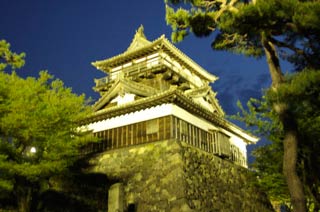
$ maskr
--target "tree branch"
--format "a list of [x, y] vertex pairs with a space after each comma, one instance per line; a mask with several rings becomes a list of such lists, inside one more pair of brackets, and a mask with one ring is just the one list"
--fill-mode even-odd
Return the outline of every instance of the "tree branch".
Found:
[[273, 38], [274, 37], [269, 37], [270, 41], [276, 45], [276, 46], [281, 47], [287, 48], [291, 50], [300, 55], [301, 55], [305, 56], [305, 52], [301, 49], [289, 44], [278, 40]]
[[203, 6], [207, 8], [207, 10], [209, 10], [213, 8], [215, 6], [219, 7], [219, 10], [218, 10], [214, 19], [215, 19], [216, 22], [225, 11], [238, 12], [238, 7], [237, 9], [234, 5], [240, 1], [238, 0], [232, 0], [229, 2], [226, 0], [207, 0], [203, 1]]

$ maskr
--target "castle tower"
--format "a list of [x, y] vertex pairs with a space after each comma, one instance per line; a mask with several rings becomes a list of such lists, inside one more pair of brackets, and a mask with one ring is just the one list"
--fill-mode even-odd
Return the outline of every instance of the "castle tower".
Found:
[[[93, 171], [104, 173], [109, 177], [120, 182], [110, 188], [108, 211], [208, 211], [208, 208], [217, 209], [221, 208], [219, 201], [228, 201], [233, 198], [236, 206], [229, 207], [228, 211], [233, 211], [232, 207], [238, 210], [241, 204], [245, 207], [253, 207], [251, 195], [244, 187], [245, 181], [242, 172], [246, 172], [247, 162], [246, 146], [257, 142], [258, 138], [254, 137], [224, 118], [224, 113], [216, 98], [216, 94], [209, 85], [218, 78], [207, 71], [178, 49], [163, 36], [153, 41], [146, 40], [142, 25], [137, 31], [127, 50], [121, 54], [110, 58], [92, 63], [97, 68], [107, 74], [104, 78], [94, 80], [96, 84], [94, 90], [100, 93], [101, 97], [94, 105], [95, 114], [88, 118], [88, 127], [101, 141], [98, 146], [104, 150], [96, 156], [91, 162], [94, 166]], [[221, 184], [226, 184], [230, 181], [232, 189], [220, 188]], [[248, 203], [243, 203], [242, 198], [247, 198]]]

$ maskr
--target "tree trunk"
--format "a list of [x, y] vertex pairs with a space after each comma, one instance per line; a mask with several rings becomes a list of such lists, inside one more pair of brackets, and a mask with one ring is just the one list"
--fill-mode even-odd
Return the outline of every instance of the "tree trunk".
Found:
[[30, 212], [30, 209], [32, 197], [32, 192], [31, 188], [27, 187], [23, 188], [19, 188], [23, 191], [18, 193], [20, 193], [18, 197], [18, 211], [21, 212]]
[[[283, 172], [286, 179], [287, 185], [289, 189], [290, 197], [294, 212], [306, 212], [306, 203], [304, 191], [302, 182], [298, 176], [296, 168], [297, 164], [298, 150], [298, 134], [296, 125], [294, 117], [290, 116], [288, 109], [288, 105], [284, 102], [275, 102], [273, 105], [274, 109], [278, 114], [281, 122], [282, 122], [284, 130], [284, 136], [283, 145], [284, 149], [283, 164]], [[276, 93], [278, 87], [284, 82], [284, 78], [281, 70], [279, 60], [275, 46], [269, 41], [265, 35], [262, 35], [262, 44], [263, 44], [270, 73], [272, 80], [272, 88]]]
[[296, 166], [297, 162], [298, 142], [298, 136], [296, 127], [295, 122], [288, 112], [284, 111], [282, 115], [283, 115], [282, 121], [284, 128], [284, 139], [283, 143], [284, 147], [283, 166], [283, 170], [288, 186], [292, 204], [294, 212], [306, 212], [306, 202], [304, 192], [303, 185], [297, 173]]
[[277, 89], [277, 88], [280, 84], [284, 82], [284, 77], [281, 70], [279, 58], [277, 54], [276, 47], [263, 35], [262, 36], [262, 42], [266, 56], [267, 62], [269, 69], [270, 74], [272, 81], [272, 87], [273, 89]]
[[15, 178], [16, 184], [14, 189], [15, 191], [15, 195], [17, 199], [17, 202], [18, 212], [30, 212], [31, 210], [31, 206], [33, 191], [33, 187], [32, 183], [31, 183], [23, 177], [21, 176], [16, 176]]

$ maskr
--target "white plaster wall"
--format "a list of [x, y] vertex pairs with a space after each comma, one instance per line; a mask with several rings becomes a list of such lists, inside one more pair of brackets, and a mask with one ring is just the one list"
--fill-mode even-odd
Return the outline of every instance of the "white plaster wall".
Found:
[[239, 148], [245, 157], [247, 152], [246, 149], [246, 142], [242, 139], [236, 135], [230, 132], [216, 126], [205, 120], [200, 118], [181, 108], [173, 104], [163, 104], [157, 106], [138, 111], [104, 120], [92, 123], [87, 126], [88, 130], [92, 130], [93, 132], [97, 132], [110, 129], [127, 125], [144, 121], [162, 117], [170, 115], [173, 115], [185, 121], [206, 131], [213, 130], [217, 130], [221, 131], [230, 137], [230, 142]]
[[93, 130], [93, 132], [96, 132], [110, 129], [135, 123], [157, 118], [169, 115], [173, 114], [172, 113], [172, 108], [171, 104], [163, 104], [157, 106], [138, 111], [137, 111], [108, 119], [92, 123], [91, 123], [87, 126], [89, 130]]
[[123, 96], [119, 95], [110, 102], [112, 103], [117, 102], [117, 105], [121, 105], [131, 102], [133, 102], [135, 99], [134, 100], [135, 96], [134, 94], [127, 93], [126, 92]]

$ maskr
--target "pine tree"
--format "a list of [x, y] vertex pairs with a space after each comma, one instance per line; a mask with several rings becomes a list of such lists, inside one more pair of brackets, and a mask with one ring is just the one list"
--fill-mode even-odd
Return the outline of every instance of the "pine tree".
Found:
[[5, 41], [1, 41], [1, 50], [0, 55], [2, 59], [2, 70], [0, 73], [0, 192], [1, 196], [7, 194], [15, 199], [19, 211], [30, 211], [32, 200], [41, 191], [48, 187], [48, 180], [55, 175], [63, 174], [78, 158], [79, 154], [79, 148], [88, 142], [87, 133], [79, 131], [79, 122], [91, 113], [91, 109], [88, 105], [84, 95], [79, 96], [73, 93], [71, 89], [64, 86], [62, 81], [54, 78], [45, 71], [41, 71], [38, 78], [30, 77], [25, 79], [18, 76], [16, 72], [8, 73], [4, 72], [4, 67], [9, 64], [13, 68], [17, 68], [22, 66], [24, 62], [23, 58], [24, 54], [16, 54], [11, 52], [8, 45]]
[[308, 211], [320, 211], [320, 158], [318, 154], [320, 150], [320, 135], [319, 131], [320, 123], [320, 95], [320, 72], [308, 69], [298, 73], [292, 74], [286, 77], [286, 83], [279, 87], [278, 93], [275, 93], [272, 89], [266, 90], [262, 99], [251, 99], [247, 104], [247, 109], [244, 108], [240, 102], [238, 102], [241, 112], [234, 116], [235, 119], [245, 122], [250, 129], [255, 133], [267, 138], [272, 143], [257, 148], [253, 151], [253, 155], [256, 156], [256, 160], [253, 164], [253, 167], [256, 171], [261, 186], [268, 194], [271, 200], [290, 206], [289, 193], [282, 171], [283, 149], [281, 141], [284, 134], [282, 125], [277, 115], [272, 109], [272, 103], [275, 98], [287, 102], [296, 121], [300, 140], [298, 148], [297, 170], [304, 186], [307, 199], [307, 203]]
[[[194, 33], [197, 37], [204, 37], [209, 35], [214, 31], [216, 35], [212, 43], [213, 48], [219, 50], [225, 50], [259, 58], [264, 56], [267, 61], [272, 82], [271, 88], [277, 93], [280, 86], [285, 83], [285, 78], [280, 66], [280, 57], [289, 61], [295, 65], [297, 70], [301, 70], [307, 68], [319, 69], [320, 56], [319, 51], [320, 22], [319, 18], [320, 10], [320, 1], [314, 1], [284, 0], [283, 1], [273, 0], [256, 0], [251, 2], [238, 0], [179, 0], [171, 1], [166, 1], [166, 17], [167, 23], [173, 28], [172, 39], [175, 41], [180, 41], [190, 33]], [[284, 147], [283, 162], [283, 171], [285, 175], [289, 190], [294, 211], [306, 211], [306, 203], [303, 186], [296, 170], [299, 142], [297, 124], [295, 119], [289, 109], [289, 105], [284, 101], [275, 100], [272, 104], [272, 109], [275, 111], [284, 130], [283, 143]], [[187, 6], [185, 10], [182, 7], [184, 2]], [[181, 7], [176, 10], [173, 8], [177, 6]]]

